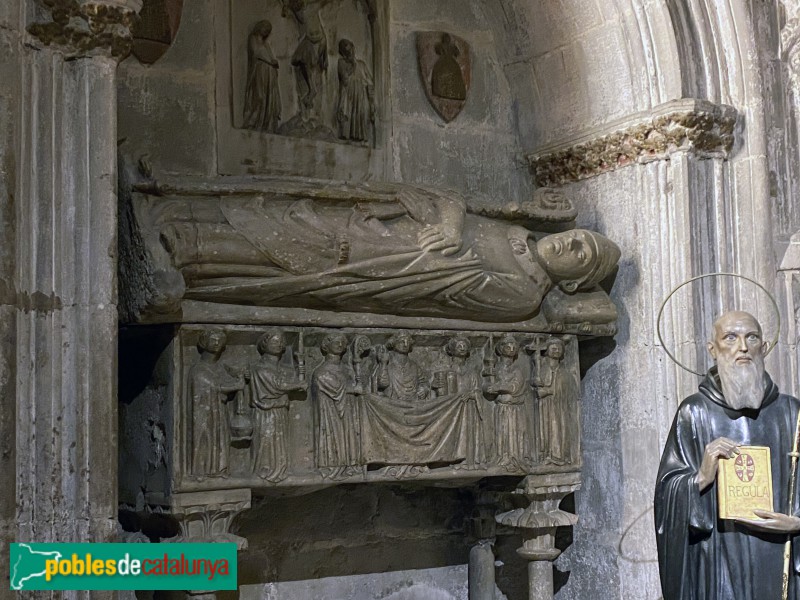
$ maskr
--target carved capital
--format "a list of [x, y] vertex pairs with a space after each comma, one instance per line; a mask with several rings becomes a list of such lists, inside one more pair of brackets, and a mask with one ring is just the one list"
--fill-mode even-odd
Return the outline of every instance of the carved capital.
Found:
[[174, 494], [170, 497], [170, 512], [179, 522], [182, 533], [168, 541], [177, 542], [221, 542], [236, 543], [239, 550], [247, 549], [247, 540], [231, 532], [233, 521], [239, 514], [251, 506], [251, 493], [249, 489], [216, 490], [215, 491]]
[[41, 17], [27, 26], [27, 31], [43, 45], [60, 47], [68, 56], [104, 55], [122, 59], [130, 52], [132, 41], [131, 28], [142, 5], [142, 0], [37, 0]]
[[537, 186], [555, 186], [587, 178], [634, 164], [666, 159], [675, 151], [688, 151], [704, 158], [727, 158], [734, 141], [734, 130], [737, 114], [735, 108], [725, 105], [717, 105], [701, 100], [690, 99], [670, 102], [646, 113], [641, 113], [561, 144], [528, 155], [528, 160]]
[[521, 531], [524, 541], [517, 553], [524, 558], [531, 561], [554, 561], [561, 552], [555, 548], [555, 534], [558, 527], [576, 525], [578, 516], [560, 509], [559, 505], [565, 496], [580, 488], [579, 473], [564, 473], [539, 476], [528, 476], [522, 483], [509, 497], [511, 509], [497, 514], [495, 518], [498, 525]]

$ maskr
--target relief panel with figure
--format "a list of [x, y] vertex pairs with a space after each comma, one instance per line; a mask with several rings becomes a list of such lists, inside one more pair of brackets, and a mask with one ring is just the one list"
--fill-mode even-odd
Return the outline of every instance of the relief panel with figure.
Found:
[[375, 32], [376, 9], [373, 0], [272, 0], [257, 3], [250, 0], [237, 0], [231, 11], [231, 78], [233, 127], [321, 141], [368, 145], [375, 144], [376, 97], [374, 83], [376, 65]]

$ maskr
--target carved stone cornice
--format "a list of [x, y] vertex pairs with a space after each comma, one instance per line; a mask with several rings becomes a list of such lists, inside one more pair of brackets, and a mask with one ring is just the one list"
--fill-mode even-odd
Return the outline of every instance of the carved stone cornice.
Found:
[[703, 100], [685, 99], [666, 103], [652, 110], [613, 123], [563, 143], [529, 154], [527, 158], [537, 186], [556, 186], [584, 179], [630, 165], [669, 158], [670, 154], [677, 151], [688, 151], [704, 158], [727, 158], [734, 141], [734, 131], [737, 115], [735, 108], [725, 105], [717, 105]]
[[142, 0], [38, 0], [42, 10], [49, 18], [40, 19], [28, 25], [27, 31], [45, 46], [56, 46], [62, 48], [67, 56], [105, 55], [120, 59], [128, 55], [131, 49], [132, 39], [131, 28], [142, 5]]

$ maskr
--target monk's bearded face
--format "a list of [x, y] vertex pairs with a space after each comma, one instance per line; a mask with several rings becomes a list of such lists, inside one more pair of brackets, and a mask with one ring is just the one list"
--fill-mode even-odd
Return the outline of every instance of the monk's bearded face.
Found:
[[741, 311], [731, 311], [722, 315], [714, 324], [714, 335], [707, 347], [717, 364], [718, 373], [725, 402], [733, 409], [757, 409], [761, 406], [766, 386], [764, 374], [764, 354], [767, 345], [763, 343], [761, 326], [751, 314]]
[[738, 360], [727, 355], [720, 355], [717, 360], [718, 372], [723, 393], [726, 403], [735, 410], [760, 408], [765, 391], [764, 366], [764, 354], [758, 353], [743, 359]]

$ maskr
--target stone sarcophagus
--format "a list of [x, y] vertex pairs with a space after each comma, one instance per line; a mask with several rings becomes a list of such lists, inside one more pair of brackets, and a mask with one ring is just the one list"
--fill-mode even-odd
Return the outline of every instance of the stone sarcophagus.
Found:
[[[495, 525], [527, 531], [523, 555], [531, 561], [553, 561], [552, 532], [575, 517], [558, 509], [558, 500], [579, 486], [580, 461], [579, 339], [614, 334], [616, 310], [599, 283], [614, 272], [620, 250], [599, 233], [571, 228], [576, 213], [566, 197], [540, 189], [529, 202], [493, 206], [474, 205], [455, 193], [416, 186], [384, 183], [346, 184], [305, 179], [252, 178], [191, 181], [142, 179], [123, 200], [121, 247], [123, 330], [120, 363], [142, 354], [159, 357], [138, 367], [138, 391], [121, 404], [122, 498], [130, 507], [161, 507], [182, 519], [184, 539], [231, 539], [230, 520], [256, 496], [297, 495], [341, 484], [383, 482], [481, 489], [477, 538], [493, 538]], [[218, 515], [198, 520], [197, 513]]]

